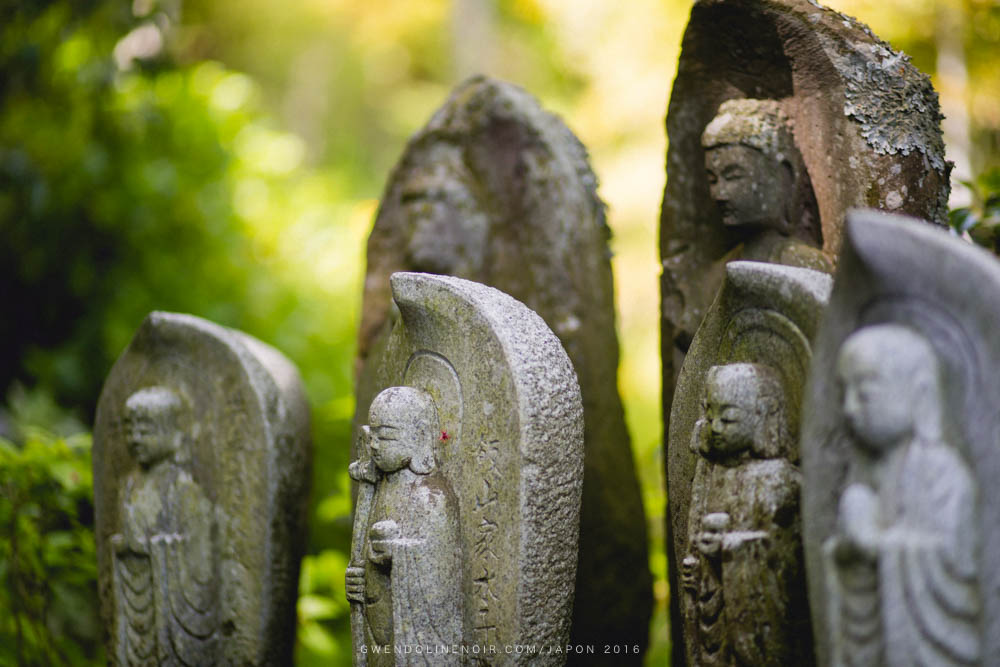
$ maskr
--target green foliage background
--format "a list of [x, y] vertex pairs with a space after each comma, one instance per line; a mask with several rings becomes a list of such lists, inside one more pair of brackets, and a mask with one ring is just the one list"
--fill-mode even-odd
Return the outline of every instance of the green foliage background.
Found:
[[[621, 383], [649, 520], [657, 600], [648, 665], [667, 663], [664, 507], [657, 343], [656, 230], [665, 151], [662, 121], [690, 1], [634, 0], [626, 5], [606, 0], [368, 0], [305, 0], [291, 5], [260, 0], [37, 0], [31, 4], [0, 0], [0, 285], [5, 311], [0, 323], [0, 389], [6, 396], [0, 426], [0, 664], [83, 664], [104, 662], [97, 618], [89, 425], [103, 379], [143, 318], [153, 309], [187, 312], [245, 331], [281, 349], [301, 369], [313, 409], [316, 456], [311, 534], [300, 586], [298, 664], [350, 664], [348, 612], [342, 584], [349, 538], [347, 444], [353, 407], [352, 370], [366, 238], [385, 178], [405, 142], [464, 76], [480, 70], [522, 85], [563, 116], [590, 150], [610, 209], [623, 346]], [[980, 177], [968, 204], [953, 215], [953, 226], [985, 244], [996, 244], [998, 161], [1000, 79], [996, 66], [1000, 11], [988, 0], [844, 2], [835, 5], [871, 23], [876, 32], [913, 55], [918, 67], [934, 74], [941, 41], [933, 18], [945, 10], [962, 18], [961, 45], [968, 79], [964, 100], [975, 151], [970, 160]], [[939, 75], [938, 88], [955, 83]]]

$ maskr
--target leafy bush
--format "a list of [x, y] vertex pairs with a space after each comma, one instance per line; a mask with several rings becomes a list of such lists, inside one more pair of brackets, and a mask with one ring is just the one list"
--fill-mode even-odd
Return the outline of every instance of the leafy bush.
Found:
[[[98, 616], [90, 454], [91, 437], [56, 407], [49, 396], [17, 389], [11, 394], [10, 409], [4, 416], [4, 425], [13, 439], [0, 438], [0, 559], [0, 576], [4, 583], [0, 595], [0, 664], [75, 664], [99, 662], [102, 656], [101, 629]], [[61, 424], [61, 430], [73, 435], [62, 435], [41, 424]]]

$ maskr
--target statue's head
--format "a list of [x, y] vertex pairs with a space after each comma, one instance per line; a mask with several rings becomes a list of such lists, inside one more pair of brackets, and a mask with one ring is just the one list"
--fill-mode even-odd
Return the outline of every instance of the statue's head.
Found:
[[399, 201], [406, 228], [410, 230], [407, 248], [407, 265], [410, 270], [476, 279], [484, 268], [489, 218], [481, 209], [474, 192], [473, 176], [464, 162], [461, 147], [432, 134], [422, 138], [422, 142], [412, 147], [406, 161], [397, 173], [404, 179], [399, 185]]
[[711, 367], [707, 373], [704, 412], [707, 429], [704, 443], [705, 453], [715, 458], [729, 458], [739, 456], [746, 452], [757, 458], [789, 457], [792, 443], [786, 416], [783, 386], [776, 372], [763, 364], [738, 363]]
[[437, 411], [431, 396], [424, 391], [410, 387], [396, 386], [384, 390], [375, 397], [369, 409], [369, 426], [372, 434], [371, 445], [373, 462], [381, 471], [390, 473], [407, 468], [418, 474], [427, 474], [435, 468], [434, 447], [439, 435]]
[[180, 449], [184, 433], [179, 427], [179, 419], [182, 407], [181, 399], [172, 390], [158, 386], [153, 386], [136, 391], [126, 400], [124, 418], [129, 452], [145, 470], [163, 461], [174, 458]]
[[805, 172], [802, 160], [788, 126], [788, 120], [775, 100], [735, 99], [724, 102], [703, 132], [701, 140], [705, 153], [705, 166], [712, 198], [720, 208], [723, 224], [730, 226], [754, 226], [774, 229], [788, 235], [798, 223], [799, 180]]
[[883, 324], [863, 328], [849, 336], [840, 349], [837, 364], [837, 376], [843, 390], [842, 407], [847, 426], [860, 445], [877, 454], [884, 452], [914, 437], [932, 440], [941, 439], [943, 413], [940, 368], [936, 354], [928, 340], [911, 329], [896, 324]]

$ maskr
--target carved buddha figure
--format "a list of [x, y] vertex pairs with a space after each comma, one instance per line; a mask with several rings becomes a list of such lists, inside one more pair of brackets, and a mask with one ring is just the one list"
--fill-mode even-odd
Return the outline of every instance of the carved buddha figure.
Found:
[[726, 260], [740, 259], [765, 261], [831, 272], [832, 262], [817, 248], [821, 243], [818, 218], [808, 175], [787, 123], [787, 119], [775, 100], [735, 99], [723, 103], [714, 119], [707, 125], [701, 137], [711, 198], [718, 206], [723, 224], [735, 230], [741, 244]]
[[843, 389], [843, 417], [855, 446], [851, 477], [839, 503], [837, 532], [825, 544], [835, 665], [972, 665], [980, 662], [976, 488], [967, 464], [945, 437], [940, 364], [929, 341], [910, 329], [896, 324], [865, 327], [848, 338], [838, 355], [837, 375]]
[[116, 606], [117, 658], [120, 665], [210, 665], [216, 662], [216, 634], [219, 579], [213, 505], [182, 464], [186, 449], [185, 434], [179, 425], [182, 403], [175, 393], [162, 387], [150, 387], [134, 393], [126, 401], [124, 419], [128, 450], [140, 468], [126, 480], [122, 495], [121, 532], [111, 536], [114, 565]]
[[439, 140], [425, 145], [424, 152], [416, 154], [423, 158], [408, 172], [401, 187], [400, 204], [410, 231], [405, 264], [409, 270], [479, 279], [486, 263], [487, 237], [491, 223], [473, 194], [472, 177], [464, 163], [461, 147]]
[[689, 657], [693, 665], [774, 665], [805, 664], [801, 638], [808, 636], [808, 627], [801, 627], [805, 613], [798, 521], [799, 472], [794, 463], [794, 440], [786, 420], [784, 391], [776, 372], [765, 365], [743, 363], [712, 367], [707, 374], [703, 417], [697, 421], [691, 446], [698, 455], [692, 490], [688, 529], [689, 552], [681, 562], [684, 617], [694, 642], [689, 647]]
[[[461, 643], [463, 622], [461, 549], [459, 538], [458, 502], [450, 484], [437, 467], [434, 452], [440, 434], [434, 401], [426, 392], [408, 387], [391, 387], [376, 395], [369, 412], [371, 471], [352, 469], [352, 476], [364, 483], [376, 483], [369, 517], [356, 516], [355, 520], [367, 521], [363, 567], [348, 567], [346, 580], [348, 599], [364, 605], [365, 641], [370, 646], [451, 646]], [[368, 650], [368, 665], [421, 664], [426, 660], [445, 665], [450, 658], [458, 662], [458, 654], [434, 655], [394, 652], [386, 654]]]

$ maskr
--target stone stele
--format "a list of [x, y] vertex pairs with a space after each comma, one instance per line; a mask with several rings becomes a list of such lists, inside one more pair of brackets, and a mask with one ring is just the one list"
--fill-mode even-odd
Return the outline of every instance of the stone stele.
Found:
[[[460, 85], [420, 132], [412, 138], [388, 182], [368, 244], [358, 368], [366, 368], [386, 340], [391, 314], [389, 276], [395, 271], [417, 271], [454, 276], [490, 285], [516, 298], [540, 315], [558, 336], [578, 374], [585, 410], [585, 468], [578, 571], [572, 635], [572, 643], [640, 645], [640, 652], [614, 658], [639, 663], [647, 642], [652, 599], [645, 518], [617, 384], [618, 345], [615, 333], [614, 294], [605, 210], [583, 145], [557, 117], [543, 110], [536, 99], [513, 85], [478, 76]], [[369, 371], [360, 369], [355, 432], [368, 417], [368, 405], [376, 394]], [[592, 661], [596, 656], [571, 657]]]
[[311, 453], [309, 410], [297, 369], [276, 350], [244, 334], [189, 315], [152, 312], [108, 375], [99, 400], [94, 431], [93, 461], [100, 602], [111, 665], [264, 665], [291, 664], [294, 644], [299, 567], [305, 544]]
[[667, 455], [670, 541], [668, 559], [673, 594], [672, 623], [682, 631], [683, 642], [674, 646], [674, 665], [812, 665], [812, 654], [799, 517], [798, 419], [811, 353], [811, 343], [833, 282], [829, 275], [813, 270], [759, 262], [737, 261], [726, 266], [726, 280], [693, 341], [679, 377], [671, 418]]
[[843, 219], [848, 208], [864, 206], [909, 214], [941, 225], [946, 221], [950, 165], [945, 161], [937, 96], [928, 78], [861, 23], [809, 0], [698, 0], [692, 8], [667, 114], [667, 176], [660, 221], [663, 400], [664, 419], [669, 417], [677, 374], [692, 339], [723, 279], [723, 265], [733, 259], [759, 260], [820, 269], [834, 264], [841, 242]]
[[849, 213], [845, 240], [830, 304], [817, 337], [803, 415], [803, 524], [811, 606], [819, 665], [1000, 665], [1000, 410], [1000, 337], [1000, 265], [994, 256], [943, 231], [871, 210]]
[[[370, 369], [376, 391], [350, 473], [359, 486], [347, 590], [351, 601], [355, 665], [563, 664], [569, 635], [576, 566], [583, 465], [583, 409], [574, 370], [558, 339], [534, 312], [498, 290], [458, 278], [415, 273], [394, 273], [390, 282], [400, 316]], [[534, 656], [506, 651], [517, 645], [536, 648]], [[372, 650], [375, 645], [393, 648], [389, 655]]]

